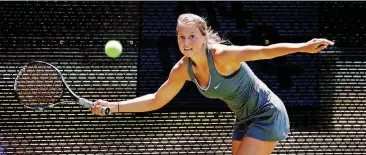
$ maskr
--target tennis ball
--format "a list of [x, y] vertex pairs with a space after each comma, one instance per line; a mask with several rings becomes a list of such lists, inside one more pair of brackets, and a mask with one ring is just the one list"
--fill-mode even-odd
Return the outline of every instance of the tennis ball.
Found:
[[110, 42], [109, 40], [105, 46], [105, 52], [108, 57], [112, 58], [116, 58], [120, 56], [122, 52], [122, 46], [120, 42], [115, 40], [111, 40]]

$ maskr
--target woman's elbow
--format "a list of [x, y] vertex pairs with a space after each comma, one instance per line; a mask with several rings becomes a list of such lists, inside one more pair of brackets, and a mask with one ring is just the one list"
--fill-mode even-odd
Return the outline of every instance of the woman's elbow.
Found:
[[151, 95], [154, 95], [152, 104], [151, 104], [149, 109], [151, 109], [148, 111], [154, 111], [160, 109], [165, 106], [165, 105], [169, 102], [164, 99], [164, 98], [157, 96], [157, 94], [155, 93]]

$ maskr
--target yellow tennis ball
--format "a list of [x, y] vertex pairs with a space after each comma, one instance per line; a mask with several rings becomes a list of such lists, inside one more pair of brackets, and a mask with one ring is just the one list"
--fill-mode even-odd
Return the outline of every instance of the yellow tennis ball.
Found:
[[109, 40], [105, 46], [105, 52], [108, 57], [112, 58], [116, 58], [120, 56], [122, 52], [123, 49], [121, 44], [120, 42], [115, 40], [111, 40], [110, 42]]

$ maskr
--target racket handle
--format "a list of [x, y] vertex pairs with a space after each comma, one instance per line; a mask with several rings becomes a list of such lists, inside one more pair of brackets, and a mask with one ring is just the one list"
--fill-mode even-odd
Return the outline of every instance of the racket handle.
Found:
[[[91, 108], [95, 105], [94, 104], [93, 102], [88, 100], [84, 98], [79, 98], [78, 103], [84, 107], [87, 108]], [[108, 115], [110, 112], [110, 108], [108, 107], [102, 107], [102, 113], [103, 111], [104, 115]]]

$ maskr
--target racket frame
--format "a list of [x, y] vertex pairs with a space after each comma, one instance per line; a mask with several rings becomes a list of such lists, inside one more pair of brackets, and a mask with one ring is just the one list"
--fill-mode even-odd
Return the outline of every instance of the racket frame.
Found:
[[[32, 61], [23, 66], [21, 70], [18, 73], [14, 83], [13, 91], [16, 99], [24, 106], [31, 109], [41, 111], [49, 109], [55, 106], [56, 105], [68, 102], [75, 102], [80, 105], [81, 105], [86, 108], [90, 108], [93, 107], [93, 102], [90, 101], [86, 99], [82, 98], [74, 93], [66, 82], [65, 78], [63, 76], [62, 72], [57, 68], [51, 64], [43, 61]], [[52, 104], [44, 106], [38, 107], [32, 107], [28, 106], [20, 99], [19, 94], [17, 90], [18, 82], [18, 80], [22, 72], [22, 70], [26, 69], [29, 66], [34, 64], [37, 63], [38, 63], [47, 65], [53, 68], [57, 73], [61, 79], [62, 83], [62, 91], [59, 98]], [[61, 102], [60, 101], [62, 97], [65, 92], [65, 88], [67, 89], [74, 98], [74, 100], [70, 100]], [[104, 108], [103, 111], [106, 115], [110, 112], [109, 108]]]

